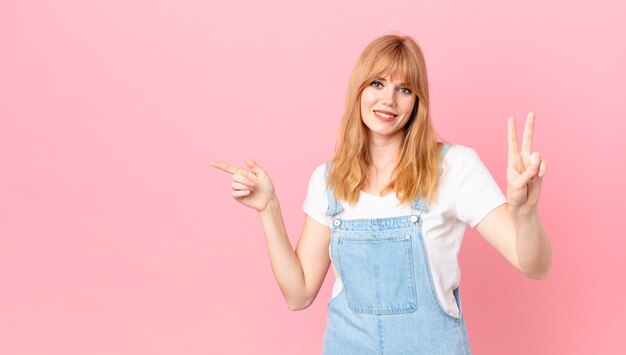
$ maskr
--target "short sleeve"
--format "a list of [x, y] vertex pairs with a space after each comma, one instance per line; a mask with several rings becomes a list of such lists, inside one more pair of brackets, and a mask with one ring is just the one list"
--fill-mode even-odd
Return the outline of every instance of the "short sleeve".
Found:
[[467, 147], [463, 147], [463, 152], [459, 155], [457, 177], [457, 196], [456, 207], [458, 219], [469, 225], [473, 228], [491, 211], [502, 204], [507, 202], [506, 198], [502, 192], [494, 179], [478, 155], [473, 149]]
[[325, 177], [325, 164], [322, 164], [315, 169], [312, 174], [308, 185], [307, 194], [302, 206], [305, 213], [320, 223], [326, 226], [330, 226], [326, 212], [328, 205], [326, 194]]

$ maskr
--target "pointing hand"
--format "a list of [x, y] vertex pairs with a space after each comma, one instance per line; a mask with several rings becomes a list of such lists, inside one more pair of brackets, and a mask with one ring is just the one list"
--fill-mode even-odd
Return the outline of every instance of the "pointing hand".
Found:
[[265, 209], [275, 195], [274, 186], [268, 174], [258, 165], [250, 159], [246, 159], [246, 164], [250, 170], [235, 167], [223, 162], [210, 162], [210, 165], [217, 168], [232, 174], [233, 181], [232, 185], [232, 196], [240, 203], [248, 207], [253, 208], [260, 212]]

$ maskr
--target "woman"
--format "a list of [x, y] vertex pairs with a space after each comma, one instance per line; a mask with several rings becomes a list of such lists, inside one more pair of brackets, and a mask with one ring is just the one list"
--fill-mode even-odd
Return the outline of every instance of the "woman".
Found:
[[551, 247], [540, 221], [537, 206], [546, 165], [530, 148], [535, 114], [529, 113], [520, 151], [518, 147], [513, 117], [508, 120], [509, 147], [507, 173], [507, 193], [505, 197], [475, 152], [470, 148], [439, 143], [430, 118], [427, 73], [422, 51], [409, 36], [386, 35], [371, 42], [359, 58], [351, 74], [335, 157], [313, 171], [303, 208], [307, 217], [295, 252], [287, 236], [272, 182], [267, 173], [251, 159], [246, 161], [249, 171], [216, 161], [210, 165], [233, 174], [232, 195], [239, 202], [258, 211], [266, 238], [272, 269], [289, 308], [297, 311], [308, 307], [316, 297], [332, 260], [336, 276], [332, 299], [328, 304], [328, 318], [323, 347], [324, 354], [470, 354], [470, 349], [459, 293], [460, 273], [457, 257], [466, 225], [473, 227], [516, 268], [530, 278], [545, 279], [551, 266]]

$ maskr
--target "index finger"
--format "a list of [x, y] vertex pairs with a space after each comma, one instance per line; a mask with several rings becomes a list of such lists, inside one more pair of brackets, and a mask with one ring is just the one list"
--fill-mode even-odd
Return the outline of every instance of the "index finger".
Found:
[[509, 161], [511, 162], [513, 157], [518, 153], [518, 147], [517, 136], [516, 131], [515, 120], [513, 117], [509, 117], [508, 120], [508, 143]]
[[534, 124], [535, 114], [532, 112], [530, 112], [527, 117], [527, 118], [525, 126], [523, 139], [521, 152], [523, 153], [530, 154], [531, 152], [532, 134], [533, 136]]
[[250, 176], [250, 172], [244, 169], [238, 168], [229, 164], [222, 162], [215, 162], [213, 161], [209, 164], [214, 167], [215, 167], [232, 174], [238, 173], [248, 178], [252, 178]]

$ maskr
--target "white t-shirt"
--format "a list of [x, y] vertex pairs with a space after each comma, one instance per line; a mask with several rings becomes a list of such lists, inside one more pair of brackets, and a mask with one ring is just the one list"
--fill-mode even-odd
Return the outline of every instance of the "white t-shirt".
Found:
[[[429, 203], [428, 211], [422, 213], [422, 230], [434, 284], [439, 301], [446, 312], [455, 317], [461, 316], [452, 290], [459, 286], [461, 273], [458, 261], [458, 255], [467, 223], [473, 228], [491, 211], [507, 201], [502, 192], [476, 152], [472, 149], [461, 145], [452, 145], [446, 154], [442, 165], [444, 169], [437, 191], [437, 199]], [[411, 214], [411, 204], [400, 204], [395, 193], [389, 193], [381, 198], [361, 191], [358, 202], [352, 207], [346, 201], [340, 200], [343, 210], [342, 219], [365, 219], [403, 216]], [[313, 172], [309, 182], [307, 195], [302, 207], [305, 213], [320, 223], [330, 227], [332, 222], [332, 217], [326, 215], [328, 201], [325, 189], [325, 163], [321, 163]], [[342, 291], [343, 283], [332, 262], [336, 280], [332, 290], [332, 299]]]

